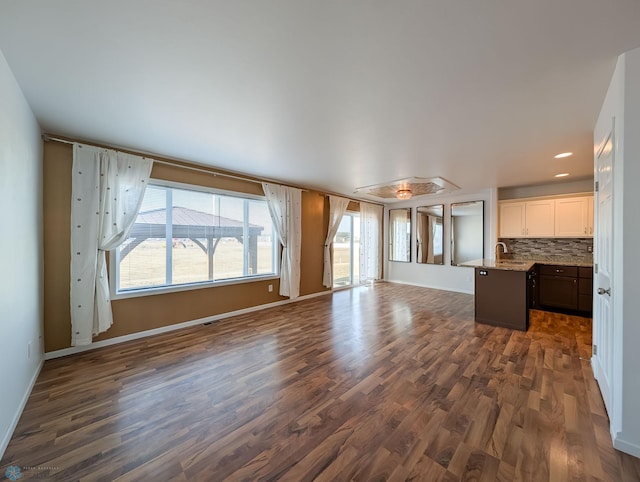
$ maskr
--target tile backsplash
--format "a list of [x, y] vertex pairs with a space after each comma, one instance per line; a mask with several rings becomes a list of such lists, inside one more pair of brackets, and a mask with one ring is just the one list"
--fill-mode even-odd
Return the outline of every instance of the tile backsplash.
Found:
[[592, 251], [593, 243], [593, 238], [502, 238], [498, 240], [504, 242], [507, 246], [509, 252], [505, 255], [500, 255], [505, 259], [530, 259], [552, 261], [563, 261], [592, 263], [593, 259]]

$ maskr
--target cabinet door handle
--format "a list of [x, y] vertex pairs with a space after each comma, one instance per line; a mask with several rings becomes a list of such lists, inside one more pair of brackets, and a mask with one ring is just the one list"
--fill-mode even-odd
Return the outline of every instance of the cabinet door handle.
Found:
[[556, 269], [556, 271], [555, 269], [556, 273], [562, 273], [565, 271], [561, 269]]
[[584, 230], [584, 234], [587, 234], [587, 229], [585, 226]]
[[598, 294], [601, 295], [607, 294], [607, 295], [611, 296], [611, 288], [606, 289], [602, 288], [598, 288]]

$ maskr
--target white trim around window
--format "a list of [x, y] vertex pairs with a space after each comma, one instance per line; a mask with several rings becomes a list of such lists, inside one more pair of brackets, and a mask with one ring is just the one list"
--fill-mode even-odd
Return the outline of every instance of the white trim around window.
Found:
[[[202, 226], [208, 227], [207, 220], [199, 219], [199, 224], [190, 220], [182, 223], [179, 227], [182, 230], [188, 245], [190, 242], [185, 237], [190, 237], [185, 228], [188, 228], [188, 232], [194, 235], [192, 239], [203, 249], [204, 244], [208, 244], [209, 272], [209, 279], [198, 280], [182, 282], [177, 281], [172, 275], [172, 266], [173, 248], [167, 249], [166, 244], [164, 249], [166, 254], [165, 275], [168, 283], [145, 286], [120, 289], [121, 275], [119, 271], [119, 265], [120, 252], [115, 250], [110, 252], [110, 267], [109, 271], [110, 275], [110, 287], [111, 299], [122, 299], [153, 295], [214, 287], [260, 281], [280, 279], [278, 271], [280, 253], [279, 246], [275, 237], [275, 232], [271, 224], [271, 271], [260, 273], [256, 271], [256, 266], [257, 260], [262, 259], [264, 263], [264, 253], [258, 257], [257, 244], [262, 236], [261, 232], [257, 232], [250, 234], [256, 227], [256, 220], [250, 222], [249, 206], [255, 206], [257, 205], [244, 202], [232, 209], [232, 211], [238, 211], [237, 207], [242, 206], [242, 213], [234, 212], [235, 216], [233, 219], [225, 217], [225, 209], [219, 208], [214, 209], [215, 214], [208, 214], [201, 212], [191, 211], [185, 214], [190, 215], [196, 214], [201, 217], [204, 216], [222, 216], [211, 226], [218, 226], [210, 229], [221, 229], [218, 235], [221, 239], [238, 239], [243, 245], [243, 254], [240, 262], [243, 266], [237, 276], [233, 276], [237, 268], [231, 271], [231, 276], [217, 279], [213, 278], [213, 256], [216, 252], [217, 242], [213, 243], [217, 238], [209, 239], [207, 243], [202, 240], [199, 243], [200, 236], [193, 234], [194, 230], [198, 233], [198, 229], [203, 230]], [[172, 201], [173, 194], [180, 194], [175, 191], [185, 191], [185, 195], [191, 192], [220, 196], [228, 199], [231, 198], [243, 201], [259, 201], [266, 203], [264, 196], [255, 195], [229, 191], [190, 184], [180, 183], [162, 180], [151, 179], [149, 183], [149, 187], [152, 191], [154, 187], [159, 191], [164, 189], [167, 194], [164, 208], [160, 208], [160, 211], [164, 211], [164, 217], [159, 224], [166, 222], [168, 224], [173, 217], [173, 212], [176, 208], [186, 210], [185, 206], [179, 206]], [[136, 250], [141, 238], [145, 242], [150, 233], [146, 231], [148, 221], [140, 221], [143, 231], [139, 233], [138, 240], [132, 239], [137, 243], [128, 251], [131, 253]], [[239, 229], [243, 228], [242, 233], [231, 233], [231, 238], [227, 238], [229, 229], [235, 230], [234, 223], [230, 229], [228, 224], [221, 224], [225, 218], [227, 222], [235, 219], [235, 223], [240, 225]], [[271, 222], [270, 218], [267, 213], [266, 217], [260, 215], [260, 208], [257, 207], [258, 211], [251, 210], [257, 218], [260, 226], [266, 226], [265, 221]], [[183, 239], [178, 233], [174, 236], [173, 230], [174, 226], [173, 222], [159, 239], [163, 237], [175, 239]], [[254, 235], [253, 244], [254, 251], [249, 252], [249, 248], [244, 245], [248, 243], [245, 236], [249, 236], [249, 242]], [[154, 219], [149, 227], [154, 226], [153, 231], [161, 231], [158, 226], [158, 221]], [[203, 232], [199, 232], [201, 236], [207, 236], [211, 236], [211, 232], [207, 235]], [[147, 216], [157, 210], [146, 211]], [[166, 208], [169, 203], [173, 208], [169, 210]], [[227, 201], [231, 203], [236, 203], [239, 201]], [[144, 208], [140, 214], [145, 215]], [[269, 270], [269, 264], [265, 266]], [[264, 212], [268, 213], [266, 207]], [[213, 203], [216, 198], [212, 198]], [[142, 264], [143, 268], [147, 266]], [[256, 274], [247, 274], [252, 272]], [[244, 241], [240, 240], [241, 236]], [[196, 266], [200, 266], [199, 262]]]
[[[215, 287], [249, 283], [261, 281], [277, 280], [281, 277], [275, 273], [271, 275], [258, 275], [250, 277], [238, 278], [233, 278], [217, 281], [209, 281], [194, 283], [156, 287], [144, 288], [115, 292], [115, 284], [110, 286], [112, 300], [124, 299], [164, 294], [177, 292], [188, 291]], [[111, 256], [114, 260], [110, 262], [110, 271], [116, 269], [115, 264], [115, 256]]]

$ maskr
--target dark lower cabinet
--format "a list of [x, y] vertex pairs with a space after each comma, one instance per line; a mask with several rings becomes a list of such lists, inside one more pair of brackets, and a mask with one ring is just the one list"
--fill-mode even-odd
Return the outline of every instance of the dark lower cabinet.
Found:
[[537, 265], [533, 265], [535, 266], [530, 270], [528, 274], [530, 294], [529, 307], [533, 309], [539, 309], [539, 278]]
[[539, 305], [543, 308], [554, 308], [584, 312], [591, 317], [592, 305], [592, 267], [587, 267], [544, 265], [538, 265], [539, 279], [538, 285]]
[[593, 307], [593, 269], [590, 267], [579, 267], [578, 290], [578, 310], [590, 313], [592, 313]]
[[527, 332], [529, 319], [529, 297], [530, 293], [528, 272], [497, 269], [475, 268], [475, 322], [510, 328]]

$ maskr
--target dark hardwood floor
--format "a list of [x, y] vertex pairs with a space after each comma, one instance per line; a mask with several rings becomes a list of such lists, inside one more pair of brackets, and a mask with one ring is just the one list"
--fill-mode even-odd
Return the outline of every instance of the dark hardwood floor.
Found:
[[46, 362], [0, 466], [3, 474], [9, 464], [23, 467], [24, 480], [35, 478], [54, 480], [156, 480], [327, 480], [446, 480], [640, 480], [640, 461], [612, 449], [607, 417], [590, 367], [591, 321], [585, 318], [532, 311], [530, 329], [527, 333], [473, 323], [473, 296], [401, 285], [380, 283], [182, 330]]

